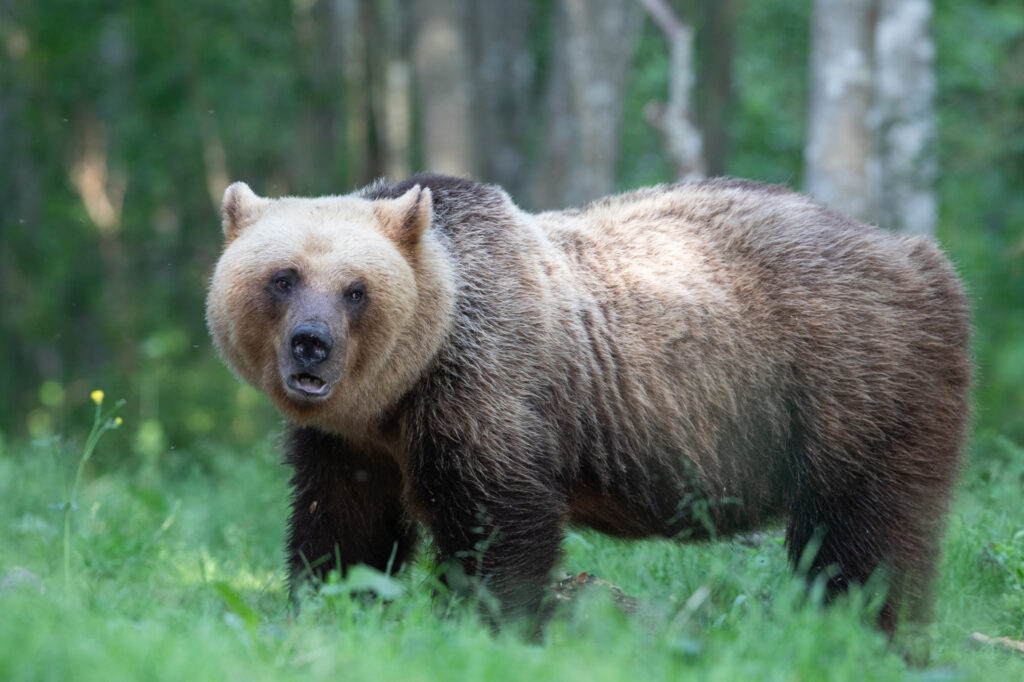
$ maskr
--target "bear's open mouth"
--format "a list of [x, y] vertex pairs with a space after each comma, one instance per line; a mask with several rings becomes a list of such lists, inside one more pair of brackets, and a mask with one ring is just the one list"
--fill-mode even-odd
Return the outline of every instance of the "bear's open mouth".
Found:
[[326, 395], [330, 389], [330, 385], [325, 381], [319, 377], [306, 373], [297, 373], [290, 375], [287, 382], [289, 387], [309, 396], [321, 397]]

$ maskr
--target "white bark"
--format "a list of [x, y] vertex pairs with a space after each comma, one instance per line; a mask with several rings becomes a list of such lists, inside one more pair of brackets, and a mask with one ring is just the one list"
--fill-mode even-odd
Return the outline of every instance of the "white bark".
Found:
[[[96, 66], [107, 82], [112, 84], [93, 105], [82, 109], [76, 117], [76, 147], [69, 173], [70, 179], [81, 199], [90, 218], [106, 238], [104, 249], [116, 242], [115, 235], [120, 231], [124, 196], [127, 183], [127, 176], [122, 170], [110, 167], [107, 130], [101, 117], [103, 112], [116, 112], [129, 94], [123, 84], [131, 80], [126, 76], [132, 49], [126, 24], [116, 18], [111, 18], [104, 24]], [[209, 159], [207, 154], [207, 166], [209, 171]]]
[[[345, 180], [351, 185], [364, 181], [372, 173], [367, 167], [365, 110], [366, 73], [363, 60], [353, 58], [362, 54], [359, 8], [357, 0], [329, 0], [319, 3], [301, 0], [292, 4], [292, 29], [294, 33], [297, 67], [310, 90], [310, 97], [303, 98], [298, 109], [288, 159], [288, 172], [273, 180], [274, 192], [321, 193], [338, 190], [333, 172], [343, 163]], [[219, 206], [226, 184], [215, 197], [215, 204]]]
[[540, 171], [535, 186], [535, 204], [545, 207], [580, 205], [614, 190], [623, 102], [628, 72], [641, 24], [642, 12], [638, 4], [621, 0], [562, 0], [559, 9], [559, 29], [548, 89], [547, 130]]
[[937, 218], [937, 202], [934, 189], [936, 170], [935, 144], [936, 120], [934, 105], [936, 82], [934, 71], [935, 50], [930, 31], [932, 9], [931, 0], [880, 0], [875, 45], [876, 77], [875, 95], [876, 99], [875, 118], [878, 124], [879, 168], [876, 176], [877, 220], [882, 226], [911, 234], [934, 235]]
[[579, 133], [579, 163], [574, 174], [574, 196], [569, 196], [569, 203], [581, 203], [606, 194], [614, 189], [615, 171], [618, 158], [622, 105], [628, 73], [641, 23], [641, 14], [636, 4], [617, 0], [563, 0], [567, 11], [568, 25], [568, 61], [576, 122]]
[[813, 19], [811, 55], [811, 90], [805, 151], [804, 183], [806, 192], [843, 212], [868, 222], [874, 219], [874, 204], [869, 177], [873, 147], [870, 120], [873, 98], [873, 3], [869, 0], [815, 0]]
[[854, 217], [900, 232], [933, 235], [937, 218], [937, 203], [934, 191], [936, 172], [934, 98], [935, 94], [934, 47], [930, 33], [932, 0], [816, 0], [812, 44], [812, 75], [807, 144], [805, 150], [805, 189], [813, 196]]
[[343, 79], [344, 107], [340, 116], [344, 124], [344, 148], [349, 157], [345, 159], [347, 177], [351, 185], [358, 185], [371, 179], [374, 174], [368, 167], [369, 152], [368, 148], [369, 128], [366, 114], [369, 98], [369, 81], [365, 66], [365, 41], [358, 0], [331, 0], [329, 4], [332, 33], [335, 39], [331, 47], [331, 57], [336, 60], [329, 68], [340, 70], [338, 76]]
[[82, 201], [87, 213], [100, 232], [108, 235], [117, 232], [120, 227], [126, 180], [124, 174], [108, 171], [107, 137], [105, 129], [90, 112], [85, 112], [77, 122], [78, 136], [74, 161], [70, 169], [70, 178]]

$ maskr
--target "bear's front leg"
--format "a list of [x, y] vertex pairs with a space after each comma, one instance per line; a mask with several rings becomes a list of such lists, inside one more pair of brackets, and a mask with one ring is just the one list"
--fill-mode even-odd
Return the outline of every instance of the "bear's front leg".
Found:
[[396, 571], [411, 554], [416, 544], [415, 526], [408, 521], [401, 498], [402, 480], [398, 465], [385, 453], [361, 450], [350, 445], [345, 439], [310, 428], [297, 428], [290, 431], [286, 461], [294, 467], [292, 510], [287, 545], [289, 579], [292, 592], [304, 578], [323, 579], [331, 569], [338, 569], [344, 575], [350, 566], [364, 564], [381, 571]]
[[[564, 520], [564, 503], [539, 466], [534, 472], [508, 465], [515, 460], [503, 460], [493, 452], [471, 452], [448, 442], [448, 448], [429, 447], [420, 452], [413, 479], [415, 503], [422, 510], [431, 530], [441, 565], [458, 566], [466, 577], [470, 588], [483, 587], [496, 601], [500, 613], [487, 612], [485, 603], [485, 616], [498, 616], [501, 621], [520, 621], [536, 635], [543, 623], [546, 590], [561, 552]], [[458, 581], [448, 577], [450, 587], [459, 588]]]

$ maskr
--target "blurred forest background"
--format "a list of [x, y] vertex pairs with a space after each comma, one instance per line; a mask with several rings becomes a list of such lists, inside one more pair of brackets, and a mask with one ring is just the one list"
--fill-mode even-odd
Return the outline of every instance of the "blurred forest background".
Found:
[[463, 174], [504, 185], [521, 206], [532, 209], [577, 205], [603, 193], [705, 174], [742, 176], [811, 192], [847, 212], [894, 229], [936, 234], [967, 280], [976, 313], [977, 449], [996, 452], [1006, 442], [1024, 443], [1024, 5], [1014, 0], [694, 0], [532, 0], [521, 2], [454, 0], [237, 0], [122, 2], [95, 0], [0, 0], [0, 439], [79, 435], [90, 425], [89, 391], [126, 399], [125, 423], [99, 457], [173, 461], [185, 449], [192, 461], [228, 442], [252, 443], [280, 429], [276, 415], [257, 393], [238, 384], [215, 356], [203, 319], [205, 286], [221, 244], [218, 209], [223, 188], [241, 178], [263, 195], [346, 193], [382, 175], [394, 179], [422, 170]]

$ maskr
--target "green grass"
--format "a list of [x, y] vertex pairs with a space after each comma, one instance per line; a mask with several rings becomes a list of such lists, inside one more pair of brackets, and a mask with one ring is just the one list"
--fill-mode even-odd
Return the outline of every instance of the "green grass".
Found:
[[73, 512], [70, 587], [64, 584], [62, 487], [76, 467], [79, 448], [58, 442], [0, 447], [0, 583], [0, 680], [258, 680], [262, 679], [445, 680], [777, 680], [1024, 680], [1024, 658], [968, 641], [972, 632], [1024, 640], [1024, 451], [999, 437], [977, 439], [978, 461], [966, 472], [947, 535], [932, 637], [932, 665], [912, 670], [865, 621], [866, 606], [856, 597], [825, 610], [801, 605], [801, 587], [789, 576], [780, 539], [769, 535], [756, 549], [737, 542], [682, 546], [663, 541], [620, 543], [592, 533], [569, 533], [564, 571], [586, 571], [613, 582], [645, 605], [636, 615], [623, 615], [603, 590], [592, 590], [557, 614], [542, 644], [530, 644], [510, 634], [492, 635], [466, 603], [438, 594], [423, 560], [383, 585], [400, 593], [389, 601], [348, 598], [344, 584], [307, 598], [298, 615], [288, 608], [281, 566], [288, 474], [268, 445], [255, 451], [187, 453], [171, 450], [157, 466], [106, 471], [94, 459]]

